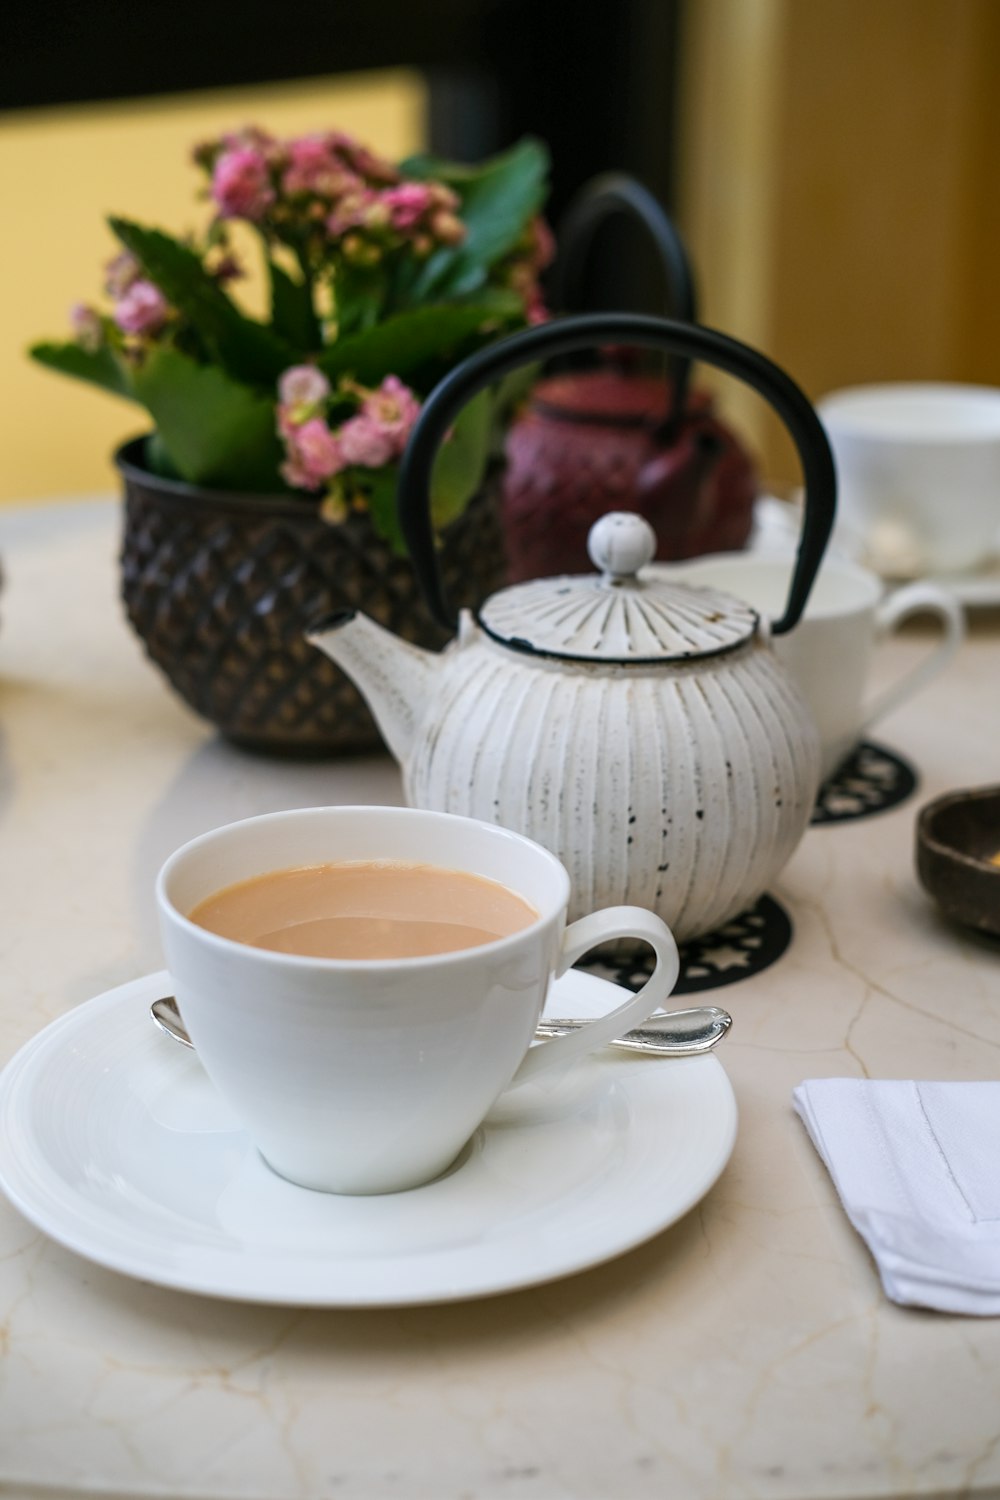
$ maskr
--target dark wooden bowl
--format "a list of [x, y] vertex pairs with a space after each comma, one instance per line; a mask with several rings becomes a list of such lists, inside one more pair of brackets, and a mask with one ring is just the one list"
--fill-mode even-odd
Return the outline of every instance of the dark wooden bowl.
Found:
[[919, 879], [947, 916], [962, 924], [1000, 937], [1000, 866], [990, 862], [1000, 849], [1000, 786], [994, 785], [949, 793], [927, 804], [919, 814], [916, 832], [916, 860]]

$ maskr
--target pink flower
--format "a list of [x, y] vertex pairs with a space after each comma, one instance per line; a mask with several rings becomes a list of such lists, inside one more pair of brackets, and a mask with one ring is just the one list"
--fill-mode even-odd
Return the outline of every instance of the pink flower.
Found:
[[536, 270], [543, 270], [550, 265], [556, 255], [556, 241], [550, 226], [540, 214], [532, 222], [531, 228], [533, 239], [532, 249], [530, 255], [530, 262]]
[[83, 348], [92, 352], [98, 349], [103, 341], [103, 330], [100, 317], [95, 309], [85, 304], [77, 302], [70, 309], [70, 320], [75, 340]]
[[290, 408], [303, 407], [311, 407], [323, 401], [330, 391], [329, 382], [323, 373], [312, 365], [305, 364], [291, 367], [282, 374], [279, 381], [279, 396], [283, 405]]
[[288, 164], [282, 177], [282, 187], [287, 194], [317, 191], [317, 182], [327, 174], [331, 167], [331, 157], [324, 141], [317, 137], [305, 137], [288, 143]]
[[341, 132], [329, 132], [327, 138], [331, 145], [345, 161], [351, 170], [370, 181], [381, 183], [394, 183], [399, 181], [400, 174], [394, 166], [383, 158], [379, 157], [353, 138]]
[[348, 420], [339, 430], [340, 451], [346, 463], [374, 469], [383, 467], [396, 456], [396, 445], [392, 435], [376, 420], [362, 413]]
[[319, 488], [324, 481], [340, 471], [344, 466], [340, 443], [321, 418], [316, 416], [286, 435], [288, 459], [281, 469], [282, 477], [292, 486], [313, 490]]
[[527, 322], [531, 327], [550, 321], [551, 315], [542, 297], [540, 289], [536, 287], [527, 300], [525, 313]]
[[393, 374], [385, 378], [377, 390], [364, 392], [360, 412], [342, 426], [338, 435], [345, 463], [370, 468], [381, 468], [401, 455], [420, 410], [420, 404], [410, 389]]
[[141, 278], [134, 281], [116, 304], [113, 311], [114, 321], [123, 332], [133, 334], [153, 333], [162, 327], [169, 317], [170, 309], [160, 290], [151, 281]]
[[317, 486], [310, 477], [305, 467], [292, 455], [283, 463], [279, 465], [279, 472], [282, 478], [288, 486], [308, 490], [315, 490]]
[[390, 209], [393, 227], [402, 232], [414, 228], [431, 207], [434, 201], [430, 188], [425, 183], [403, 182], [399, 186], [387, 188], [381, 195], [381, 202]]
[[231, 150], [247, 148], [256, 151], [268, 160], [277, 155], [281, 148], [280, 143], [271, 133], [256, 125], [245, 125], [237, 131], [224, 133], [221, 139], [223, 146]]
[[286, 406], [279, 403], [276, 409], [276, 426], [278, 434], [285, 440], [293, 440], [302, 423], [296, 419], [303, 409]]
[[241, 147], [225, 151], [217, 160], [213, 171], [212, 192], [222, 218], [237, 217], [256, 222], [262, 219], [275, 198], [265, 158], [257, 148]]
[[352, 188], [342, 195], [325, 222], [329, 236], [336, 238], [364, 224], [367, 211], [377, 200], [374, 191], [364, 187]]
[[442, 183], [403, 182], [380, 193], [378, 202], [382, 212], [388, 214], [391, 227], [400, 235], [409, 237], [415, 244], [428, 236], [442, 244], [454, 245], [462, 242], [466, 235], [466, 227], [456, 213], [459, 201], [456, 195]]
[[543, 300], [542, 294], [536, 274], [530, 262], [524, 258], [511, 263], [507, 269], [505, 277], [508, 286], [521, 297], [525, 305], [525, 316], [528, 323], [534, 325], [547, 321], [550, 315]]
[[368, 394], [361, 407], [361, 415], [375, 422], [392, 438], [397, 454], [401, 454], [420, 411], [420, 403], [411, 390], [395, 375], [388, 375], [377, 390]]
[[434, 236], [439, 243], [449, 246], [454, 246], [463, 242], [467, 234], [467, 227], [456, 214], [446, 211], [437, 211], [430, 220], [430, 227]]
[[353, 186], [362, 187], [360, 179], [346, 168], [342, 160], [336, 155], [327, 137], [308, 136], [288, 142], [288, 164], [282, 176], [282, 190], [288, 194], [309, 193], [333, 198], [342, 194]]

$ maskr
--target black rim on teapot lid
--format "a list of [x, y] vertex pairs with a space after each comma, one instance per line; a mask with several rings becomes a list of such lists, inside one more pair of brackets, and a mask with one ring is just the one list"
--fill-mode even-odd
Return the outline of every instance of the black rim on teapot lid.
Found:
[[773, 407], [794, 441], [802, 467], [805, 499], [803, 527], [784, 613], [771, 627], [773, 635], [790, 631], [802, 615], [832, 529], [836, 503], [836, 479], [830, 444], [813, 406], [797, 384], [782, 369], [750, 346], [704, 326], [640, 314], [596, 313], [563, 318], [515, 333], [483, 348], [454, 368], [431, 392], [415, 424], [401, 462], [397, 494], [400, 526], [431, 615], [452, 632], [457, 628], [457, 615], [443, 593], [430, 514], [430, 483], [436, 451], [463, 406], [481, 390], [528, 363], [582, 350], [594, 344], [629, 344], [666, 350], [709, 363], [748, 383]]

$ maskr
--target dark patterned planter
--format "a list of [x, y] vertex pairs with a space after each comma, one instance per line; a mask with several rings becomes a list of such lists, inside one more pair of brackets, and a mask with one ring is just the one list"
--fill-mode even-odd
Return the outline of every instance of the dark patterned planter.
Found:
[[[395, 555], [373, 529], [367, 515], [354, 514], [338, 525], [322, 521], [308, 500], [214, 491], [158, 477], [143, 468], [144, 437], [125, 444], [115, 456], [126, 489], [121, 588], [127, 613], [148, 654], [185, 701], [237, 745], [269, 754], [324, 757], [372, 750], [382, 743], [362, 697], [333, 663], [303, 638], [307, 626], [318, 617], [345, 608], [358, 608], [406, 639], [437, 649], [448, 639], [427, 613], [407, 561]], [[464, 604], [476, 604], [504, 582], [495, 478], [441, 537], [441, 563], [449, 592]]]

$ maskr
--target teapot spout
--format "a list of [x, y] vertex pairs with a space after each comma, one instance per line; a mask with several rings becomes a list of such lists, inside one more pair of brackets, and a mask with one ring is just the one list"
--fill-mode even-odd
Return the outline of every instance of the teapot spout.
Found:
[[305, 634], [308, 641], [323, 651], [352, 679], [369, 706], [379, 730], [396, 760], [403, 765], [408, 758], [418, 725], [434, 691], [434, 680], [440, 660], [437, 655], [402, 640], [360, 612], [344, 609], [319, 621]]

